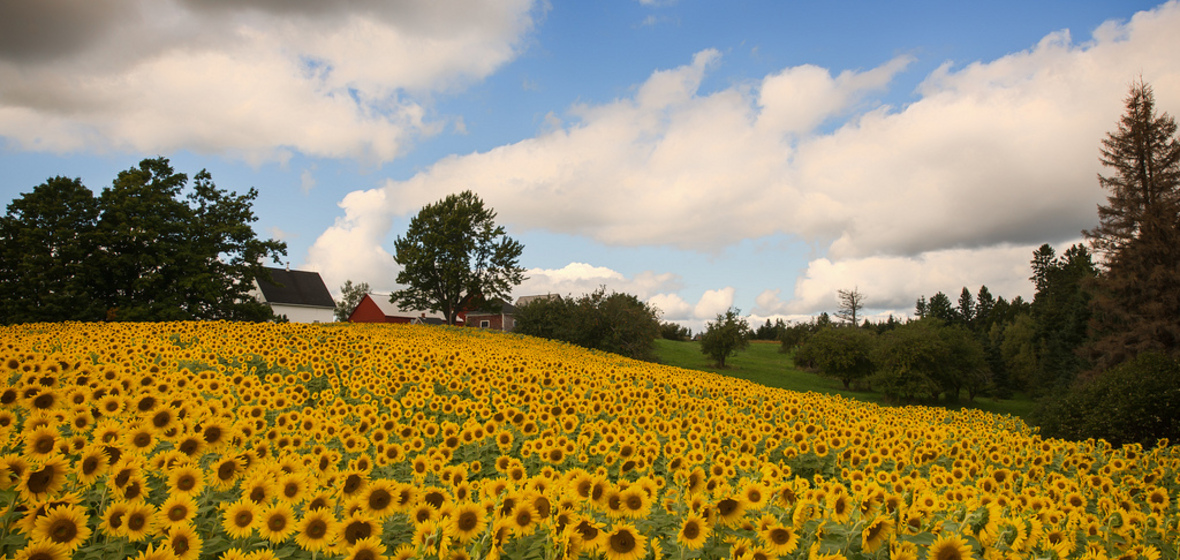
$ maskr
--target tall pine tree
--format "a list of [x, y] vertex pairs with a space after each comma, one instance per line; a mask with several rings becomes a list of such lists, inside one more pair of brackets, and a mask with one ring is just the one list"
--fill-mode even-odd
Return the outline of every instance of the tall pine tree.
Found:
[[1141, 81], [1132, 86], [1118, 129], [1102, 141], [1101, 162], [1114, 172], [1109, 176], [1099, 175], [1099, 184], [1108, 191], [1107, 203], [1098, 207], [1099, 225], [1084, 233], [1101, 262], [1102, 273], [1096, 283], [1093, 305], [1094, 332], [1086, 353], [1100, 371], [1128, 360], [1142, 352], [1152, 350], [1180, 356], [1180, 143], [1174, 118], [1166, 113], [1157, 115], [1152, 88]]

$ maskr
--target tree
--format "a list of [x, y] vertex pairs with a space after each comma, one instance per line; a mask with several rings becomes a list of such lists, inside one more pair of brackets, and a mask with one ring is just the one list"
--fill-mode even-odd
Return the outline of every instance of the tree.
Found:
[[268, 257], [276, 261], [287, 252], [284, 242], [258, 239], [251, 225], [256, 219], [251, 206], [258, 193], [252, 188], [244, 196], [217, 188], [206, 171], [198, 172], [191, 184], [187, 175], [175, 172], [166, 157], [142, 160], [138, 166], [122, 172], [97, 198], [77, 180], [54, 178], [12, 204], [0, 227], [3, 238], [2, 264], [6, 288], [11, 283], [24, 285], [2, 295], [5, 322], [59, 320], [265, 320], [273, 317], [269, 307], [249, 296], [255, 278], [266, 277], [262, 262]]
[[524, 281], [524, 269], [518, 266], [518, 259], [524, 249], [520, 243], [506, 236], [504, 227], [495, 225], [495, 212], [489, 208], [470, 190], [423, 207], [410, 223], [406, 235], [395, 240], [395, 261], [403, 267], [395, 280], [406, 287], [391, 294], [390, 301], [409, 308], [428, 309], [443, 313], [448, 324], [454, 324], [459, 312], [484, 307], [494, 299], [508, 300], [512, 287]]
[[960, 322], [970, 328], [974, 325], [977, 314], [977, 306], [973, 294], [965, 287], [963, 287], [958, 302], [958, 306], [956, 310], [956, 314]]
[[4, 323], [77, 320], [91, 320], [101, 316], [101, 302], [96, 301], [88, 288], [93, 283], [92, 270], [85, 265], [96, 248], [93, 233], [99, 213], [98, 202], [79, 179], [70, 179], [60, 176], [48, 180], [9, 204], [6, 215], [0, 218], [0, 315]]
[[841, 380], [845, 389], [849, 389], [854, 381], [865, 379], [873, 373], [874, 366], [871, 357], [875, 336], [868, 329], [826, 327], [810, 337], [801, 351], [813, 358], [815, 364], [823, 375]]
[[836, 317], [853, 327], [857, 327], [858, 323], [857, 319], [859, 311], [864, 308], [864, 295], [856, 288], [849, 290], [839, 289], [837, 293], [840, 303], [839, 309], [836, 313]]
[[1114, 174], [1098, 176], [1099, 184], [1108, 191], [1107, 203], [1098, 207], [1099, 226], [1083, 232], [1104, 270], [1095, 283], [1095, 298], [1093, 304], [1095, 336], [1086, 351], [1099, 370], [1121, 363], [1144, 351], [1155, 350], [1174, 357], [1180, 354], [1180, 139], [1176, 138], [1177, 124], [1168, 113], [1156, 114], [1152, 88], [1141, 81], [1132, 85], [1117, 132], [1110, 132], [1102, 142], [1101, 163]]
[[873, 385], [891, 399], [906, 401], [925, 400], [937, 397], [941, 389], [938, 379], [947, 359], [947, 348], [936, 330], [941, 323], [936, 319], [928, 318], [906, 323], [880, 336], [873, 353], [873, 359], [876, 369], [875, 375], [871, 378]]
[[724, 368], [726, 360], [749, 346], [750, 330], [746, 319], [739, 315], [740, 310], [732, 307], [722, 313], [718, 314], [715, 321], [707, 323], [705, 331], [702, 335], [700, 340], [702, 353], [712, 358], [719, 368]]
[[351, 280], [346, 280], [345, 284], [341, 286], [341, 296], [337, 302], [334, 311], [336, 321], [347, 321], [349, 317], [370, 290], [370, 286], [366, 283], [353, 284]]
[[940, 291], [931, 297], [928, 304], [926, 317], [932, 317], [948, 323], [954, 321], [957, 315], [949, 297]]
[[662, 334], [657, 310], [652, 306], [639, 300], [636, 296], [623, 293], [606, 294], [604, 287], [578, 298], [539, 298], [516, 309], [514, 332], [568, 342], [587, 348], [610, 352], [640, 360], [654, 360], [654, 342]]

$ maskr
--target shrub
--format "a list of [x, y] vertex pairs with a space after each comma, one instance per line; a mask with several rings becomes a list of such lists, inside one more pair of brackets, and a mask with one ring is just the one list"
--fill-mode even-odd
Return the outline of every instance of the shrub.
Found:
[[1048, 397], [1033, 415], [1033, 421], [1040, 425], [1043, 436], [1077, 440], [1092, 438], [1102, 439], [1117, 446], [1135, 442], [1151, 448], [1162, 437], [1175, 442], [1180, 436], [1180, 416], [1176, 413], [1180, 408], [1180, 362], [1161, 354], [1148, 353], [1105, 372], [1090, 382], [1076, 385], [1067, 393], [1057, 398]]

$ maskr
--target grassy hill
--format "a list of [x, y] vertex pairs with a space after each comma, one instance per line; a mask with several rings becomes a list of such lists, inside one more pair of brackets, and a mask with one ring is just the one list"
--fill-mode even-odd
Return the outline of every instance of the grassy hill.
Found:
[[[656, 341], [656, 355], [661, 363], [687, 369], [710, 372], [751, 381], [762, 385], [801, 392], [812, 392], [824, 394], [836, 394], [849, 398], [886, 405], [890, 404], [881, 393], [844, 390], [841, 381], [796, 369], [791, 361], [790, 356], [779, 352], [780, 345], [776, 342], [754, 341], [748, 349], [729, 359], [725, 369], [717, 369], [708, 357], [701, 353], [698, 342], [683, 342], [660, 339]], [[1024, 417], [1033, 409], [1035, 403], [1019, 394], [1015, 399], [999, 400], [983, 396], [972, 402], [963, 402], [957, 405], [945, 405], [950, 408], [973, 408], [989, 412]]]

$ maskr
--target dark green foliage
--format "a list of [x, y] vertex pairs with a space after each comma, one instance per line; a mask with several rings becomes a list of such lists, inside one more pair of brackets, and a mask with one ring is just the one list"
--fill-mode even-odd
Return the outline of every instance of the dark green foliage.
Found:
[[726, 359], [749, 346], [750, 330], [747, 322], [736, 308], [730, 308], [716, 317], [715, 321], [707, 323], [706, 328], [700, 339], [702, 353], [714, 360], [718, 368], [724, 368]]
[[930, 317], [935, 318], [948, 323], [953, 322], [959, 317], [949, 297], [940, 291], [930, 298], [927, 313], [924, 317]]
[[960, 325], [947, 325], [938, 319], [928, 318], [904, 324], [881, 335], [872, 354], [877, 373], [871, 378], [874, 385], [892, 399], [910, 401], [933, 399], [942, 394], [951, 402], [957, 401], [962, 391], [966, 391], [971, 400], [990, 385], [990, 375], [983, 347], [970, 332]]
[[931, 399], [938, 396], [940, 389], [936, 380], [945, 361], [947, 351], [935, 330], [940, 322], [932, 319], [923, 319], [905, 324], [880, 336], [873, 354], [873, 360], [876, 365], [876, 373], [872, 379], [873, 385], [891, 399], [911, 402]]
[[368, 283], [362, 282], [354, 285], [351, 280], [346, 280], [345, 284], [341, 288], [341, 296], [334, 309], [334, 316], [337, 321], [347, 321], [349, 317], [370, 290]]
[[841, 380], [845, 389], [849, 389], [853, 383], [866, 379], [873, 373], [874, 367], [871, 357], [876, 338], [872, 331], [856, 327], [825, 327], [809, 338], [796, 354], [803, 353], [810, 359], [823, 375]]
[[663, 339], [679, 341], [689, 340], [691, 337], [691, 330], [678, 324], [670, 322], [664, 322], [660, 324], [660, 335]]
[[1029, 387], [1034, 393], [1043, 394], [1066, 391], [1076, 376], [1087, 365], [1077, 351], [1086, 340], [1088, 322], [1090, 318], [1089, 302], [1090, 296], [1084, 286], [1096, 276], [1097, 271], [1087, 250], [1082, 245], [1073, 245], [1059, 258], [1055, 256], [1053, 249], [1046, 243], [1036, 251], [1032, 261], [1033, 275], [1032, 280], [1037, 290], [1030, 308], [1035, 328], [1035, 341], [1038, 366], [1029, 380]]
[[787, 324], [780, 318], [772, 324], [770, 318], [753, 333], [753, 339], [758, 340], [781, 341], [784, 334], [788, 328]]
[[1078, 440], [1090, 438], [1101, 438], [1117, 446], [1136, 442], [1151, 448], [1160, 438], [1167, 438], [1174, 442], [1180, 440], [1180, 389], [1180, 361], [1157, 353], [1141, 353], [1137, 358], [1109, 370], [1088, 383], [1075, 386], [1062, 398], [1044, 403], [1033, 415], [1044, 436]]
[[485, 207], [481, 199], [469, 190], [423, 207], [410, 223], [405, 236], [395, 239], [395, 260], [402, 268], [395, 281], [407, 287], [392, 294], [390, 300], [410, 309], [428, 309], [444, 313], [448, 324], [454, 324], [459, 312], [477, 309], [495, 300], [508, 300], [512, 288], [524, 280], [524, 269], [517, 265], [524, 246], [506, 236], [504, 227], [495, 225], [495, 211]]
[[650, 361], [654, 359], [654, 341], [662, 333], [657, 310], [631, 294], [615, 293], [608, 294], [602, 288], [579, 298], [539, 298], [516, 309], [514, 332], [572, 343], [587, 348], [610, 352], [637, 359]]
[[80, 180], [54, 177], [9, 204], [7, 215], [0, 218], [0, 313], [4, 323], [77, 320], [92, 320], [103, 315], [101, 302], [95, 300], [88, 287], [93, 281], [93, 271], [86, 266], [96, 248], [94, 230], [99, 213], [98, 202]]
[[65, 319], [153, 321], [206, 319], [263, 320], [273, 318], [269, 307], [248, 296], [255, 278], [265, 274], [262, 263], [267, 257], [276, 260], [287, 251], [284, 242], [258, 240], [251, 225], [256, 219], [251, 206], [258, 193], [252, 188], [244, 196], [216, 188], [209, 173], [201, 170], [190, 184], [187, 175], [175, 172], [166, 158], [144, 159], [138, 167], [123, 171], [97, 199], [77, 180], [54, 178], [11, 203], [0, 229], [4, 250], [0, 261], [4, 322], [48, 321]]

